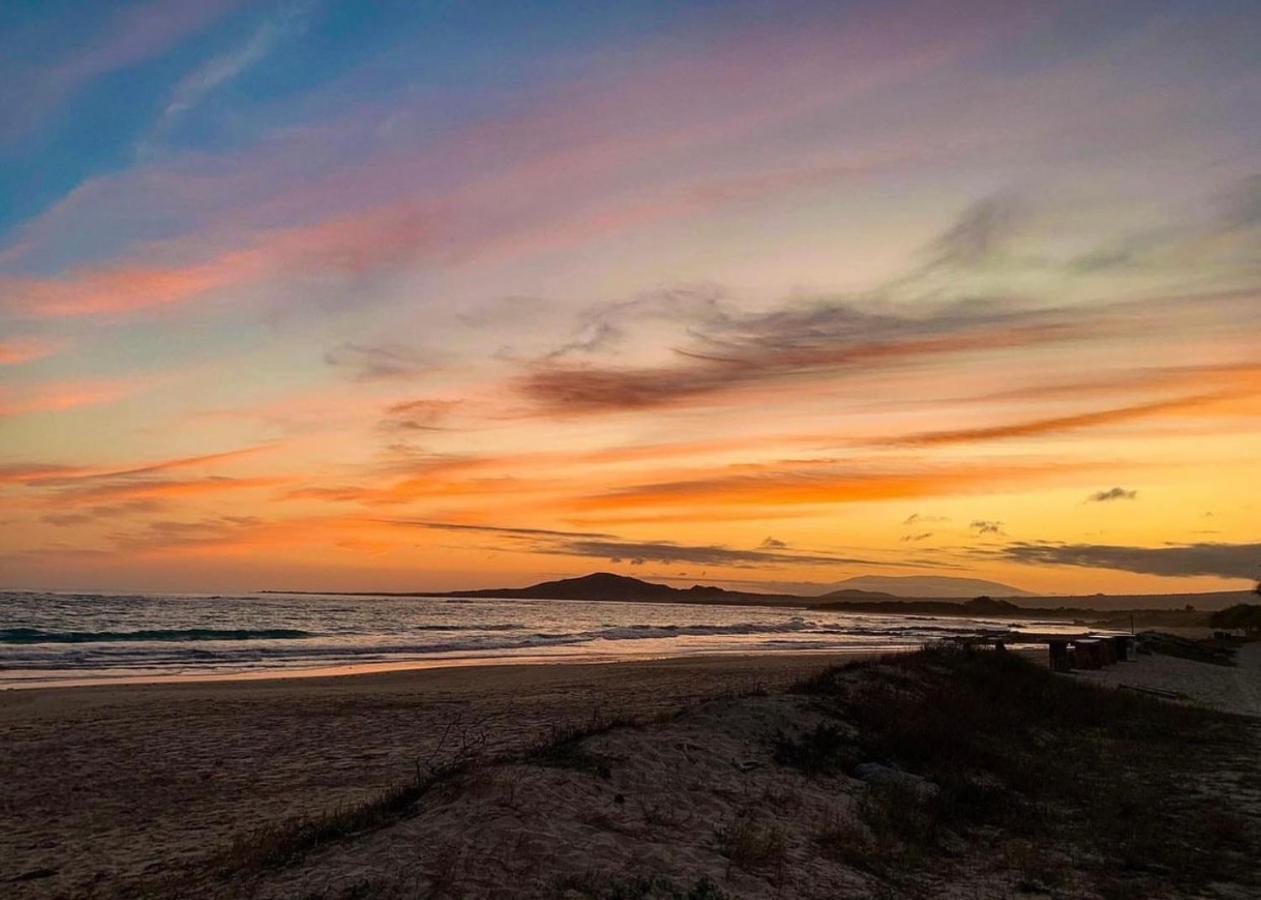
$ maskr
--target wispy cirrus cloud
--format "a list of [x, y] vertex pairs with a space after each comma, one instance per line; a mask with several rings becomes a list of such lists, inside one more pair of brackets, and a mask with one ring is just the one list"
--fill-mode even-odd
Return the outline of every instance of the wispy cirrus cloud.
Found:
[[0, 140], [12, 140], [39, 125], [69, 97], [95, 78], [133, 66], [164, 52], [242, 4], [240, 0], [157, 0], [149, 3], [113, 9], [97, 33], [82, 45], [37, 72], [9, 72], [8, 87], [0, 88]]
[[1231, 396], [1225, 393], [1190, 396], [1076, 414], [1036, 419], [1002, 425], [924, 432], [888, 438], [886, 443], [914, 446], [925, 446], [966, 443], [1051, 435], [1083, 429], [1099, 427], [1155, 417], [1165, 413], [1185, 411], [1205, 407]]
[[[703, 52], [645, 45], [652, 66], [613, 66], [434, 139], [426, 107], [409, 113], [415, 96], [404, 94], [243, 152], [224, 165], [197, 156], [184, 166], [170, 160], [84, 185], [40, 223], [31, 223], [13, 260], [37, 257], [96, 208], [106, 208], [112, 232], [137, 234], [107, 260], [4, 284], [19, 310], [31, 315], [99, 315], [183, 303], [211, 291], [293, 272], [286, 259], [328, 274], [355, 267], [360, 273], [399, 265], [400, 256], [429, 266], [485, 262], [485, 257], [550, 252], [641, 225], [817, 187], [919, 152], [914, 144], [865, 146], [853, 155], [809, 152], [787, 161], [724, 166], [716, 177], [712, 153], [740, 137], [775, 135], [777, 125], [868, 94], [913, 73], [935, 69], [1023, 24], [1023, 14], [995, 18], [970, 11], [943, 19], [899, 3], [900, 16], [884, 11], [856, 22], [818, 9], [801, 21], [738, 25], [696, 35]], [[167, 108], [171, 116], [243, 72], [273, 47], [284, 27], [264, 23], [249, 41], [186, 75]], [[182, 233], [149, 241], [143, 224], [119, 226], [119, 202], [149, 219], [194, 223]], [[707, 158], [680, 171], [653, 164], [691, 155]], [[351, 165], [333, 165], [324, 154], [330, 144], [354, 159]], [[128, 281], [127, 302], [111, 288]], [[207, 219], [189, 209], [217, 211]], [[415, 219], [428, 220], [419, 237]], [[307, 255], [293, 244], [312, 244]], [[626, 115], [609, 118], [614, 106]]]
[[93, 482], [145, 477], [180, 469], [212, 467], [248, 458], [279, 448], [275, 442], [208, 454], [174, 457], [124, 466], [71, 466], [49, 463], [21, 463], [0, 467], [0, 482], [5, 480], [52, 487], [60, 487], [89, 484]]
[[277, 14], [266, 19], [250, 33], [243, 42], [224, 53], [214, 56], [183, 76], [173, 88], [159, 128], [169, 124], [172, 119], [193, 108], [212, 92], [239, 77], [250, 68], [263, 60], [282, 39], [301, 33], [306, 16], [311, 12], [307, 6], [295, 4], [284, 8]]

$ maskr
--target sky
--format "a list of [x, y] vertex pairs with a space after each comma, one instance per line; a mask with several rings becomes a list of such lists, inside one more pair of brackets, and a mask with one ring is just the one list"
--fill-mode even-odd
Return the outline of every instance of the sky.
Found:
[[1049, 593], [1200, 591], [1248, 587], [1261, 570], [1261, 4], [1204, 0], [1121, 2], [407, 2], [176, 0], [111, 4], [19, 1], [0, 6], [0, 587], [81, 590], [434, 590], [519, 584], [600, 570], [677, 583], [809, 591], [861, 574], [981, 577]]

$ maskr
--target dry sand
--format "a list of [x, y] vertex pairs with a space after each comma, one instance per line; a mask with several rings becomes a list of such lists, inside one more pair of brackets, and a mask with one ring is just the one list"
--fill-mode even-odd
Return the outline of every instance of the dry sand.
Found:
[[555, 727], [586, 722], [597, 709], [607, 717], [651, 718], [715, 694], [784, 685], [839, 659], [836, 655], [798, 654], [581, 665], [496, 666], [403, 671], [345, 677], [30, 690], [0, 693], [0, 819], [0, 892], [15, 897], [73, 896], [218, 851], [235, 836], [265, 824], [354, 804], [408, 777], [433, 751], [447, 725], [454, 721], [488, 735], [490, 752], [536, 743]]

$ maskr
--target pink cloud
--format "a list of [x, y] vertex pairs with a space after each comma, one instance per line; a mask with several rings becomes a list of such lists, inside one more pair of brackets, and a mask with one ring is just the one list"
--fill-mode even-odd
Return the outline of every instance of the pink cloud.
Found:
[[17, 365], [47, 357], [55, 353], [63, 346], [63, 342], [44, 338], [29, 337], [0, 340], [0, 365]]
[[113, 402], [137, 391], [136, 384], [124, 381], [107, 379], [58, 382], [40, 384], [20, 393], [11, 388], [0, 391], [0, 417], [14, 416], [28, 413], [61, 411], [82, 406], [99, 405]]

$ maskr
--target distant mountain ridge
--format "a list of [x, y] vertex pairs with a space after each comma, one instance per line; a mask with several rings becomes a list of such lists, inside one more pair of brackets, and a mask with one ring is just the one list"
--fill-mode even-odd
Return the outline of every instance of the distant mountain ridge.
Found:
[[[499, 588], [458, 591], [396, 592], [328, 591], [313, 592], [264, 590], [259, 593], [310, 593], [376, 597], [421, 597], [643, 602], [772, 606], [868, 613], [950, 615], [1022, 616], [1036, 615], [1065, 618], [1112, 616], [1131, 611], [1150, 613], [1159, 611], [1177, 615], [1164, 624], [1199, 625], [1201, 618], [1207, 621], [1206, 611], [1248, 601], [1252, 592], [1242, 591], [1168, 595], [1094, 595], [1087, 597], [1051, 597], [1035, 595], [995, 582], [976, 579], [951, 579], [959, 590], [964, 585], [989, 587], [990, 593], [907, 598], [889, 593], [845, 587], [820, 595], [739, 591], [699, 583], [683, 589], [608, 572], [596, 573], [544, 582], [520, 588]], [[862, 576], [840, 584], [868, 583], [879, 576]], [[1019, 597], [1026, 605], [1005, 600], [999, 591], [1019, 591], [1006, 597]], [[929, 577], [940, 590], [940, 580], [933, 576]]]
[[[850, 591], [838, 591], [820, 598], [831, 602], [814, 603], [811, 609], [847, 612], [858, 612], [901, 615], [968, 615], [1028, 617], [1034, 610], [1020, 607], [1010, 601], [983, 596], [963, 602], [952, 599], [924, 600], [900, 599], [884, 595], [888, 600], [857, 600], [850, 598]], [[1042, 610], [1039, 614], [1056, 615], [1078, 615], [1083, 610]]]
[[[832, 585], [836, 590], [847, 589], [884, 593], [897, 597], [924, 598], [974, 598], [980, 596], [1009, 597], [1024, 597], [1037, 596], [1031, 592], [1003, 583], [982, 579], [946, 576], [917, 575], [907, 576], [891, 576], [865, 575], [850, 578]], [[830, 596], [834, 591], [823, 596]]]
[[[677, 602], [681, 603], [712, 602], [734, 604], [805, 605], [809, 598], [788, 594], [768, 594], [729, 590], [715, 586], [697, 584], [685, 589], [606, 572], [596, 572], [588, 575], [545, 582], [521, 588], [501, 588], [454, 592], [442, 592], [442, 596], [456, 595], [461, 597], [515, 599], [592, 600], [635, 602]], [[867, 599], [892, 598], [885, 595], [869, 595]]]

